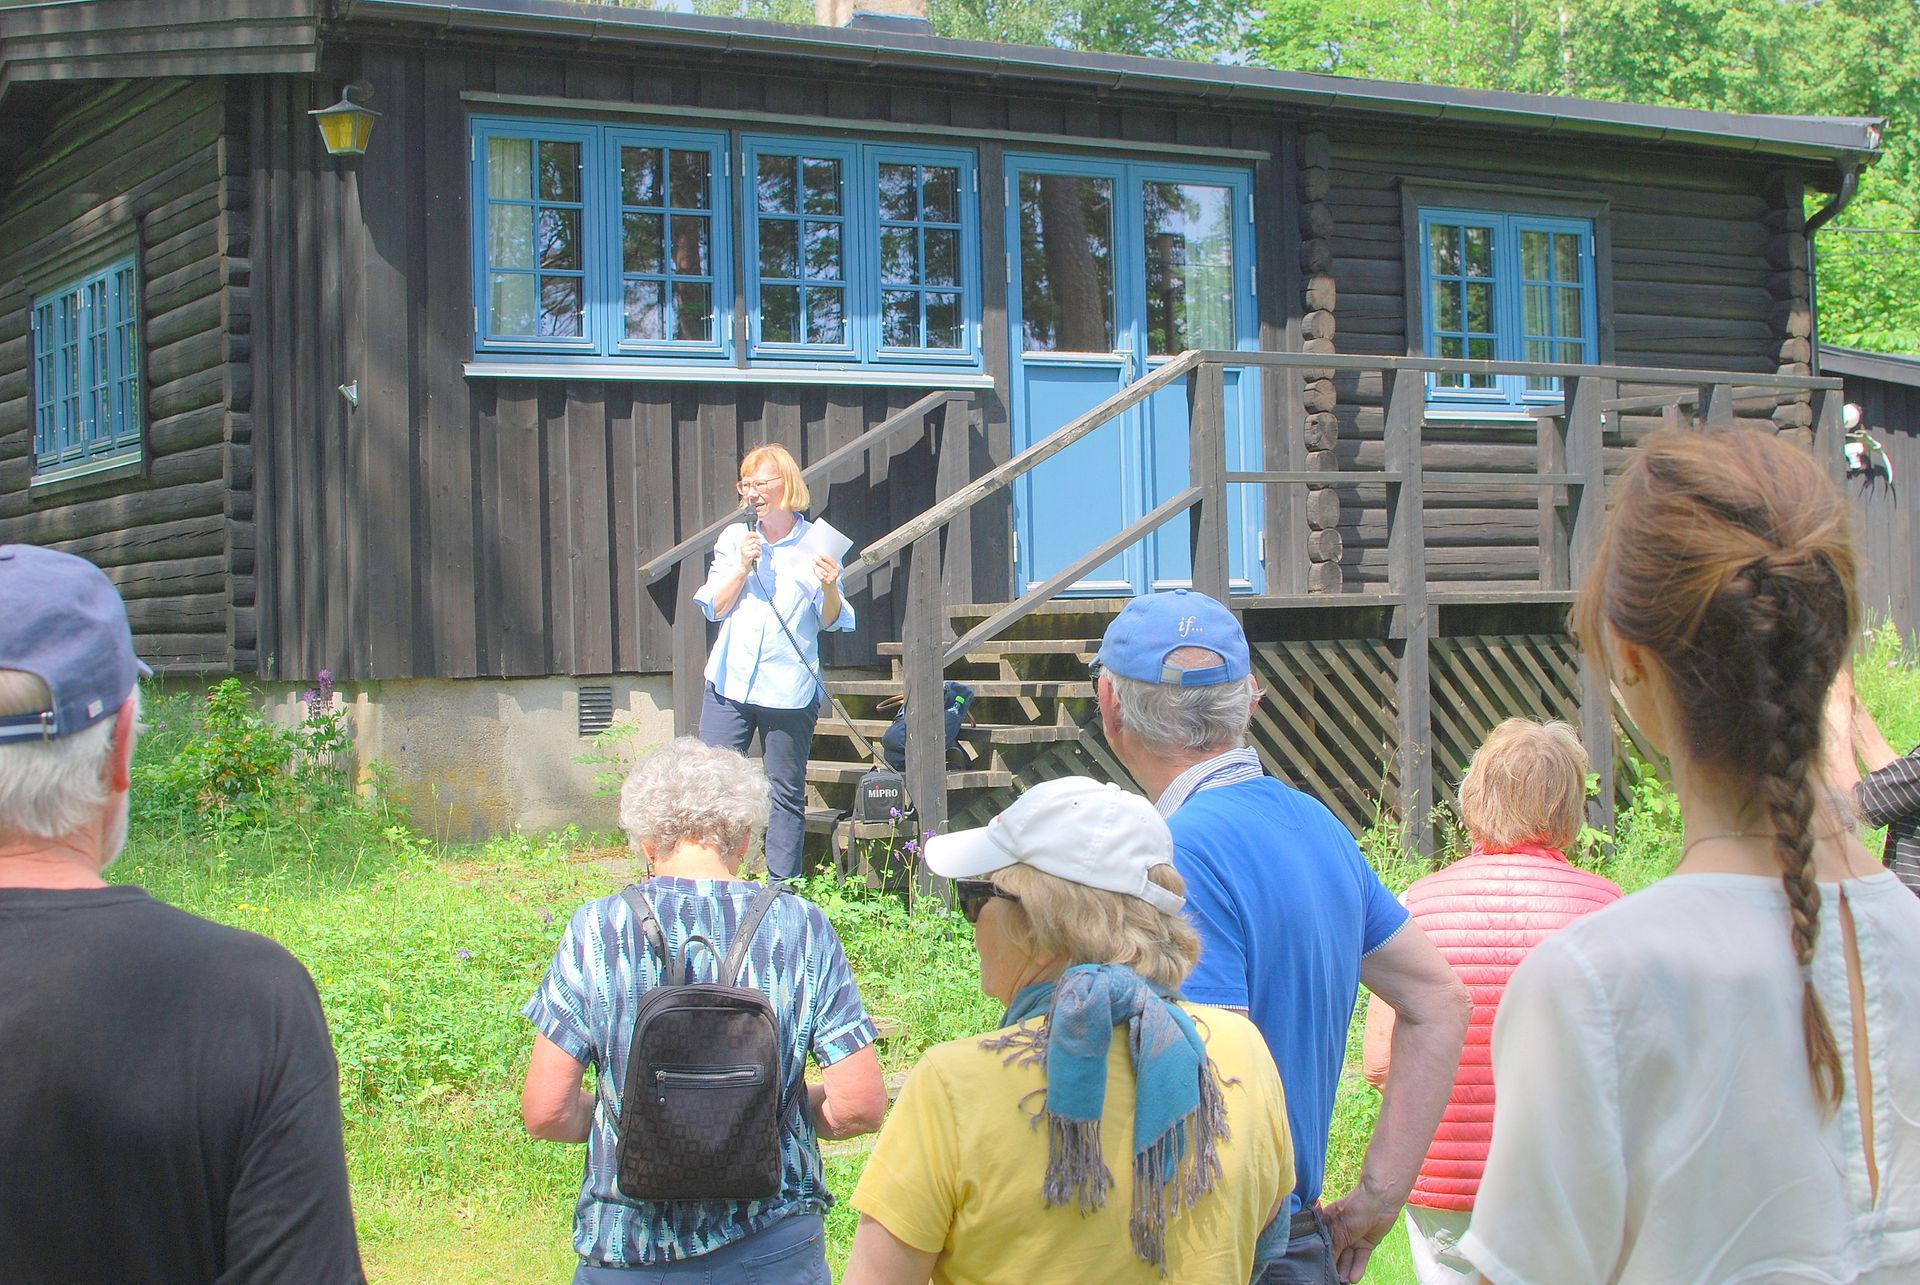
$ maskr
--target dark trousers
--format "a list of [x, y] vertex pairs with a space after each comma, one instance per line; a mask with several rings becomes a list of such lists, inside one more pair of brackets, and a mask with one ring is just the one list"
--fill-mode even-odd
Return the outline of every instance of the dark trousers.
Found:
[[597, 1266], [582, 1261], [573, 1278], [574, 1285], [808, 1285], [831, 1285], [825, 1257], [823, 1220], [818, 1214], [798, 1214], [785, 1217], [754, 1235], [730, 1243], [709, 1254], [665, 1264], [628, 1268]]
[[805, 819], [805, 770], [818, 713], [817, 704], [800, 709], [778, 709], [735, 701], [720, 696], [710, 683], [705, 688], [698, 738], [706, 744], [745, 752], [757, 730], [762, 738], [762, 763], [770, 784], [772, 809], [764, 843], [770, 877], [791, 882], [801, 874]]
[[1287, 1249], [1283, 1257], [1270, 1263], [1263, 1274], [1256, 1279], [1255, 1285], [1340, 1285], [1336, 1271], [1330, 1230], [1317, 1205], [1303, 1209], [1293, 1216]]

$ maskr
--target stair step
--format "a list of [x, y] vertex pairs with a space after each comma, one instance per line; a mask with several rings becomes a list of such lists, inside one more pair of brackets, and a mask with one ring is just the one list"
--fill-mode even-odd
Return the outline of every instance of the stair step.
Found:
[[[846, 763], [809, 760], [806, 770], [806, 780], [818, 784], [855, 784], [872, 766], [866, 763]], [[1009, 788], [1014, 782], [1013, 773], [1001, 770], [950, 770], [946, 776], [949, 790]]]
[[[1094, 685], [1089, 681], [1043, 680], [986, 680], [969, 684], [974, 690], [976, 698], [1017, 697], [1064, 699], [1094, 699]], [[898, 681], [878, 680], [841, 680], [827, 683], [833, 695], [852, 696], [887, 696], [900, 694], [901, 685]]]
[[[1026, 744], [1076, 739], [1080, 730], [1073, 726], [1031, 725], [1008, 725], [981, 723], [962, 725], [959, 736], [965, 742], [984, 745], [1001, 744]], [[816, 743], [823, 738], [837, 736], [844, 740], [850, 740], [845, 725], [838, 718], [824, 719], [817, 724], [815, 733]], [[855, 728], [877, 744], [889, 725], [886, 721], [855, 718], [852, 722]]]
[[[1088, 660], [1099, 651], [1102, 640], [1097, 638], [1002, 638], [984, 642], [969, 650], [964, 659], [990, 659], [1011, 655], [1037, 655], [1072, 654]], [[882, 657], [897, 658], [903, 656], [903, 642], [882, 642], [876, 645], [876, 652]]]
[[[1027, 615], [1117, 615], [1132, 598], [1074, 598], [1056, 597], [1031, 609]], [[1009, 604], [1003, 602], [978, 604], [947, 604], [944, 609], [950, 617], [970, 616], [983, 619], [1005, 609]]]

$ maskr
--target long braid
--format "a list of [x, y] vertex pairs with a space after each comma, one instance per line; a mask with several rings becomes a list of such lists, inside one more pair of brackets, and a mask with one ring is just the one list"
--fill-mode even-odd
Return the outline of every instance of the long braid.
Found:
[[1757, 786], [1775, 835], [1775, 851], [1790, 912], [1792, 949], [1802, 972], [1802, 1017], [1805, 1051], [1817, 1099], [1830, 1110], [1838, 1107], [1844, 1083], [1839, 1049], [1810, 973], [1818, 938], [1822, 896], [1814, 875], [1812, 820], [1816, 796], [1811, 770], [1821, 736], [1820, 705], [1833, 673], [1822, 674], [1819, 653], [1828, 649], [1819, 620], [1808, 618], [1800, 586], [1774, 574], [1763, 558], [1747, 566], [1735, 577], [1750, 593], [1747, 626], [1754, 648], [1758, 681], [1753, 702], [1755, 744], [1764, 747]]

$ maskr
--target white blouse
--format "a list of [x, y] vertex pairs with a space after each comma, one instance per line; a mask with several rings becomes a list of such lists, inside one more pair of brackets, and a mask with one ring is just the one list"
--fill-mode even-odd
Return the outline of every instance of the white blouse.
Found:
[[[1790, 946], [1788, 905], [1779, 879], [1733, 874], [1678, 874], [1579, 921], [1537, 948], [1514, 975], [1502, 1002], [1493, 1037], [1497, 1106], [1491, 1150], [1462, 1252], [1495, 1285], [1525, 1282], [1920, 1282], [1920, 900], [1889, 873], [1821, 886], [1820, 929], [1812, 975], [1846, 1067], [1847, 1090], [1837, 1113], [1829, 1117], [1816, 1105], [1802, 1039], [1801, 977]], [[1878, 1195], [1873, 1197], [1853, 1076], [1853, 1021], [1840, 917], [1842, 895], [1851, 909], [1862, 971]]]

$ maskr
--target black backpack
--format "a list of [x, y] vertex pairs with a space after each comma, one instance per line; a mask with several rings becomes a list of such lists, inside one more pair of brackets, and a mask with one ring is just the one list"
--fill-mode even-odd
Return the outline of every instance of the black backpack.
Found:
[[681, 957], [670, 954], [655, 912], [637, 884], [623, 890], [646, 940], [662, 961], [662, 983], [643, 996], [635, 1019], [618, 1122], [617, 1183], [620, 1193], [633, 1200], [763, 1200], [778, 1194], [782, 1173], [780, 1137], [785, 1098], [781, 1076], [779, 1023], [765, 994], [737, 984], [754, 934], [781, 892], [776, 886], [762, 887], [745, 910], [714, 983], [690, 982], [688, 968], [694, 943], [701, 943], [718, 959], [710, 938], [692, 935]]

